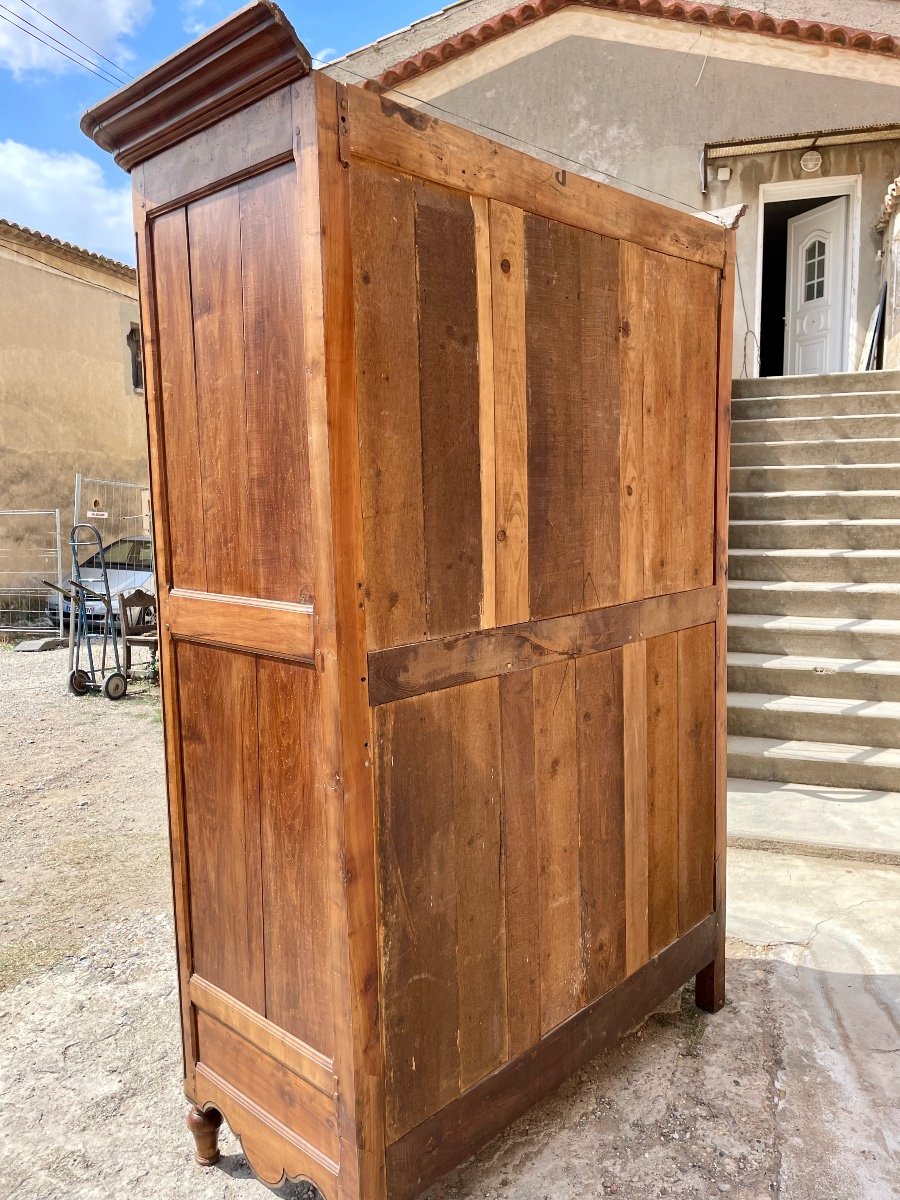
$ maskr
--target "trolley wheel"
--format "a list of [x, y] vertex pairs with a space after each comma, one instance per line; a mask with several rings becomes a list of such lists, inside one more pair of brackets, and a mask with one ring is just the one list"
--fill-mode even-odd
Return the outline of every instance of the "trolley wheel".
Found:
[[82, 670], [78, 669], [74, 669], [69, 673], [68, 684], [69, 690], [74, 694], [80, 696], [87, 694], [90, 680], [88, 674]]
[[119, 672], [113, 672], [105, 677], [102, 686], [103, 695], [108, 699], [113, 700], [117, 700], [121, 698], [126, 694], [127, 684], [126, 676]]

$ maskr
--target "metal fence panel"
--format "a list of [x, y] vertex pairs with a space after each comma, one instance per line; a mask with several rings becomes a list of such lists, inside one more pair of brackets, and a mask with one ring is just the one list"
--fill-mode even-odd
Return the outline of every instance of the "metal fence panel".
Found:
[[58, 622], [53, 621], [47, 611], [48, 589], [42, 581], [47, 579], [63, 586], [63, 546], [60, 529], [60, 511], [56, 510], [0, 510], [0, 634], [35, 634], [58, 629], [61, 636], [63, 631], [62, 605], [58, 609]]

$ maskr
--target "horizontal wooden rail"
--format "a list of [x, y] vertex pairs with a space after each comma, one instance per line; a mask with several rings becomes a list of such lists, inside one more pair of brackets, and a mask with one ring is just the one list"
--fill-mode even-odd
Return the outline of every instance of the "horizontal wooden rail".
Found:
[[370, 706], [374, 706], [487, 678], [534, 668], [551, 662], [598, 653], [637, 641], [714, 621], [717, 613], [717, 588], [708, 587], [570, 615], [526, 622], [371, 652], [368, 656]]
[[335, 1084], [332, 1060], [281, 1029], [214, 985], [193, 974], [190, 981], [189, 990], [191, 1002], [195, 1007], [227, 1026], [249, 1043], [270, 1056], [330, 1097], [334, 1094]]
[[176, 589], [172, 589], [164, 602], [161, 615], [166, 629], [174, 638], [206, 643], [255, 653], [314, 662], [315, 648], [312, 607]]

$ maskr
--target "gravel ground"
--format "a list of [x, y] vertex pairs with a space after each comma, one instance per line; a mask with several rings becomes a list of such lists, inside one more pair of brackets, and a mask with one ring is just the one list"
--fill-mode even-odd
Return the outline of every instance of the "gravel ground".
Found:
[[[0, 1199], [5, 1200], [176, 1200], [262, 1200], [267, 1190], [253, 1178], [234, 1138], [223, 1129], [221, 1165], [206, 1172], [193, 1164], [182, 1093], [158, 693], [137, 689], [120, 703], [70, 697], [65, 688], [65, 651], [26, 655], [0, 650], [2, 825], [4, 848], [0, 869]], [[608, 1055], [596, 1061], [431, 1193], [431, 1200], [559, 1200], [701, 1198], [812, 1200], [889, 1200], [900, 1195], [896, 1138], [897, 975], [892, 936], [836, 973], [821, 957], [825, 922], [842, 953], [871, 928], [872, 904], [893, 920], [900, 897], [897, 873], [741, 851], [731, 855], [732, 901], [741, 938], [729, 942], [729, 1004], [713, 1019], [677, 999]], [[763, 902], [771, 887], [798, 888], [804, 904], [789, 929]], [[287, 1185], [277, 1194], [298, 1199], [310, 1195], [305, 1185]], [[851, 1019], [832, 1018], [848, 1002]]]

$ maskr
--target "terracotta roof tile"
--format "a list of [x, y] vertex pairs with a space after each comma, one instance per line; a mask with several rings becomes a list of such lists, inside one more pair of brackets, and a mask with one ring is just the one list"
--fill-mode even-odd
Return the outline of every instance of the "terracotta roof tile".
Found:
[[892, 36], [836, 24], [774, 17], [757, 11], [706, 3], [686, 3], [679, 0], [535, 0], [514, 8], [445, 40], [397, 64], [365, 86], [378, 89], [395, 87], [484, 45], [497, 38], [533, 23], [573, 4], [602, 11], [614, 11], [748, 32], [795, 41], [840, 47], [855, 51], [900, 58], [900, 39]]
[[120, 277], [133, 281], [137, 278], [135, 269], [128, 265], [62, 240], [7, 220], [0, 218], [0, 237], [6, 235], [16, 242], [56, 254], [65, 259], [81, 261]]

